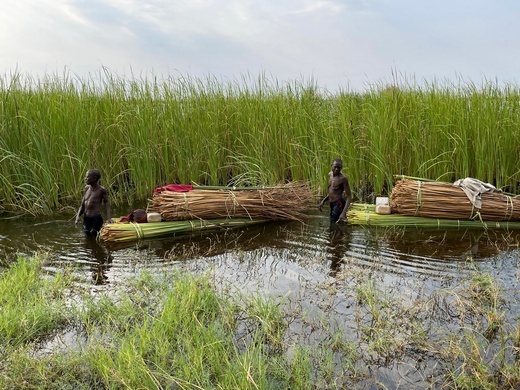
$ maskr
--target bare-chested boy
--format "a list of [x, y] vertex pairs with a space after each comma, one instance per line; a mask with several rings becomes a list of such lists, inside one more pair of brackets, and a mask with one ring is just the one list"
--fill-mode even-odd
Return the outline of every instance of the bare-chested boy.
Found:
[[105, 203], [108, 223], [112, 223], [111, 214], [110, 203], [106, 189], [98, 183], [101, 177], [99, 170], [95, 169], [90, 169], [87, 173], [85, 179], [86, 185], [83, 192], [83, 196], [81, 205], [77, 213], [75, 223], [79, 224], [81, 215], [84, 215], [83, 220], [83, 226], [84, 230], [87, 235], [96, 237], [102, 228], [103, 223], [103, 219], [101, 215], [101, 207], [102, 203]]
[[[326, 201], [328, 200], [330, 204], [330, 218], [331, 222], [346, 222], [346, 214], [351, 202], [351, 191], [347, 177], [342, 174], [341, 171], [343, 167], [342, 160], [337, 158], [333, 160], [331, 173], [330, 171], [329, 174], [328, 195], [319, 203], [319, 210], [321, 211]], [[343, 193], [345, 193], [345, 197], [343, 197]]]

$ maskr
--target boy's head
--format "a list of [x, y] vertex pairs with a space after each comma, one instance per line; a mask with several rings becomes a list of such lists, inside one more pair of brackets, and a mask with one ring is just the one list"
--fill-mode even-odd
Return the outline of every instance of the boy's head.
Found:
[[342, 160], [339, 158], [335, 158], [332, 163], [332, 166], [337, 165], [341, 167], [343, 166]]
[[338, 158], [334, 159], [331, 166], [332, 172], [334, 176], [338, 176], [340, 173], [343, 167], [342, 160]]
[[91, 169], [87, 171], [87, 172], [85, 180], [88, 182], [98, 182], [101, 177], [100, 171], [96, 169]]

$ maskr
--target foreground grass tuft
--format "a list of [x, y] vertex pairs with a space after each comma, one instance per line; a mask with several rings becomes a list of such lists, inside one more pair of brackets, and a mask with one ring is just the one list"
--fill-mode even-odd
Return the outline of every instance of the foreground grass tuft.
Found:
[[68, 316], [68, 310], [65, 304], [66, 294], [70, 281], [66, 276], [61, 275], [51, 278], [47, 278], [42, 275], [40, 258], [29, 258], [20, 257], [13, 267], [4, 272], [0, 280], [0, 345], [5, 345], [14, 348], [43, 339], [53, 332], [62, 328], [67, 324]]
[[[477, 271], [427, 293], [419, 283], [405, 284], [398, 278], [390, 285], [381, 269], [349, 264], [330, 285], [324, 281], [319, 294], [325, 293], [332, 301], [322, 300], [307, 308], [277, 299], [231, 293], [231, 288], [217, 289], [215, 279], [170, 271], [162, 275], [143, 273], [125, 282], [124, 288], [116, 292], [96, 292], [74, 284], [68, 270], [51, 277], [43, 273], [44, 255], [29, 259], [20, 257], [19, 261], [0, 275], [0, 389], [121, 389], [125, 388], [178, 389], [288, 389], [396, 387], [400, 383], [413, 383], [420, 387], [455, 389], [514, 389], [520, 386], [518, 318], [507, 314], [503, 287], [488, 273]], [[339, 323], [334, 319], [329, 304], [336, 300], [347, 309], [347, 321]], [[226, 296], [219, 295], [216, 291], [225, 291]]]

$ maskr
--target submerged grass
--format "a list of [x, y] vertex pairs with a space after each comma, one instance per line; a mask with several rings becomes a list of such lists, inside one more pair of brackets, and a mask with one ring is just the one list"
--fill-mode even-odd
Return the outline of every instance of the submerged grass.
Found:
[[105, 70], [88, 80], [71, 77], [68, 73], [36, 79], [21, 74], [5, 75], [0, 81], [0, 211], [22, 211], [34, 214], [48, 213], [79, 201], [84, 173], [91, 167], [99, 167], [114, 203], [122, 205], [146, 200], [156, 186], [173, 182], [209, 185], [268, 185], [291, 180], [308, 180], [318, 190], [326, 188], [326, 177], [332, 158], [342, 157], [356, 197], [362, 200], [369, 195], [386, 193], [393, 183], [393, 175], [400, 174], [445, 181], [472, 176], [514, 193], [519, 189], [520, 173], [518, 169], [520, 130], [519, 88], [514, 85], [499, 86], [489, 82], [479, 86], [461, 81], [459, 85], [433, 84], [420, 87], [406, 82], [374, 86], [363, 93], [344, 91], [332, 94], [322, 90], [312, 81], [279, 83], [260, 74], [257, 80], [247, 79], [224, 84], [211, 77], [203, 80], [186, 77], [159, 79], [125, 79]]
[[[309, 312], [300, 305], [292, 305], [283, 300], [234, 293], [230, 287], [219, 288], [226, 298], [217, 293], [215, 280], [173, 272], [153, 276], [145, 272], [128, 281], [122, 291], [107, 294], [72, 284], [72, 272], [46, 277], [41, 266], [45, 256], [32, 259], [23, 258], [0, 275], [1, 298], [0, 325], [0, 387], [8, 389], [21, 388], [142, 388], [159, 389], [172, 388], [193, 389], [197, 388], [286, 389], [394, 387], [400, 383], [421, 388], [474, 389], [511, 389], [520, 386], [518, 317], [507, 315], [502, 286], [487, 273], [478, 271], [452, 284], [448, 282], [428, 293], [420, 285], [388, 284], [379, 270], [351, 264], [338, 274], [333, 284], [323, 283], [321, 287], [333, 299], [338, 293], [356, 320], [337, 324], [329, 305], [325, 316], [318, 315], [315, 306]], [[377, 372], [396, 369], [400, 364], [409, 367], [401, 378], [386, 378]], [[76, 341], [65, 343], [55, 341], [64, 330], [75, 335]], [[514, 308], [519, 302], [508, 302]]]

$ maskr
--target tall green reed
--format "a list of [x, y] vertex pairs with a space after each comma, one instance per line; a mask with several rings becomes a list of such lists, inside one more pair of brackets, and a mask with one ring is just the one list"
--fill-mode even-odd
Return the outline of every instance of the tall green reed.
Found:
[[448, 181], [469, 176], [490, 182], [513, 193], [518, 190], [520, 175], [517, 165], [520, 150], [517, 146], [520, 137], [519, 90], [516, 85], [501, 86], [487, 82], [480, 86], [460, 80], [459, 84], [433, 83], [423, 86], [397, 80], [391, 85], [375, 84], [364, 93], [344, 91], [334, 94], [319, 88], [314, 80], [281, 82], [263, 75], [224, 82], [212, 77], [201, 79], [184, 76], [164, 78], [123, 78], [105, 69], [87, 79], [79, 79], [67, 73], [36, 79], [21, 74], [7, 75], [0, 79], [0, 211], [25, 211], [38, 214], [78, 205], [86, 170], [95, 167], [102, 171], [102, 182], [108, 189], [115, 204], [122, 205], [145, 201], [156, 186], [173, 182], [215, 185], [268, 185], [291, 180], [307, 180], [322, 193], [326, 187], [328, 169], [333, 158], [342, 158], [356, 198], [366, 197], [365, 188], [374, 194], [382, 194], [391, 189], [396, 174]]

